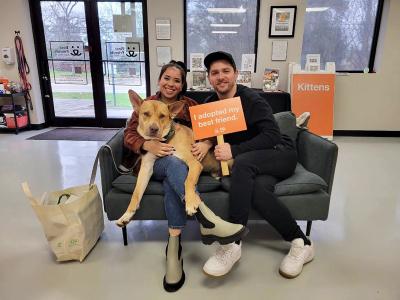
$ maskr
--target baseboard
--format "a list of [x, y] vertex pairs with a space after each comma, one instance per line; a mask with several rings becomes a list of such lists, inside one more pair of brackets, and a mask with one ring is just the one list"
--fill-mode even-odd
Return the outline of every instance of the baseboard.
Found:
[[373, 131], [353, 130], [334, 130], [333, 132], [334, 136], [345, 136], [364, 137], [400, 137], [400, 131]]
[[35, 130], [40, 130], [48, 127], [49, 126], [44, 123], [40, 123], [42, 124], [31, 124], [30, 129]]

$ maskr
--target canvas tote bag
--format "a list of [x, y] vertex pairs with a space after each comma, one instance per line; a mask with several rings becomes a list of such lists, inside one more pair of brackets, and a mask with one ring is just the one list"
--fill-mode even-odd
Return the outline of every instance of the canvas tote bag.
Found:
[[98, 152], [93, 167], [89, 185], [83, 185], [46, 193], [42, 197], [38, 198], [33, 196], [26, 182], [22, 183], [22, 188], [43, 228], [46, 237], [54, 254], [58, 261], [77, 260], [82, 262], [87, 255], [97, 242], [104, 228], [103, 210], [101, 197], [97, 187], [94, 183], [96, 175], [99, 156]]

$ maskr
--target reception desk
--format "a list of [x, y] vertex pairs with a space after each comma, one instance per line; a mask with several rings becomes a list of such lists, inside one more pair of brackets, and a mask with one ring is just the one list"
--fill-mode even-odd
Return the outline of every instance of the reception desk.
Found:
[[[291, 98], [289, 93], [283, 92], [264, 92], [260, 89], [253, 89], [263, 98], [268, 102], [272, 109], [273, 113], [285, 111], [291, 111]], [[205, 99], [211, 95], [214, 91], [192, 91], [188, 90], [185, 95], [195, 100], [200, 104], [204, 102]]]

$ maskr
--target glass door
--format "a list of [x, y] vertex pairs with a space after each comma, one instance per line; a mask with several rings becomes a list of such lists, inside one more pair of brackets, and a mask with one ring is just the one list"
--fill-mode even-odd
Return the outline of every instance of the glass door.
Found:
[[40, 7], [42, 16], [49, 74], [50, 76], [42, 79], [47, 79], [51, 86], [54, 113], [54, 117], [58, 118], [63, 117], [95, 118], [92, 83], [91, 76], [90, 59], [84, 2], [70, 1], [40, 1]]
[[68, 1], [30, 0], [36, 47], [40, 60], [39, 66], [46, 118], [50, 125], [61, 126], [83, 126], [116, 127], [123, 126], [127, 117], [131, 115], [132, 109], [127, 93], [129, 89], [133, 89], [144, 97], [149, 93], [148, 76], [147, 32], [144, 24], [147, 24], [144, 4], [140, 1], [110, 1], [94, 0]]
[[104, 73], [104, 84], [106, 103], [106, 113], [109, 118], [126, 118], [130, 116], [132, 112], [132, 107], [128, 97], [128, 89], [134, 89], [141, 97], [146, 97], [145, 42], [144, 41], [143, 18], [143, 5], [139, 2], [97, 2], [98, 10], [102, 60]]

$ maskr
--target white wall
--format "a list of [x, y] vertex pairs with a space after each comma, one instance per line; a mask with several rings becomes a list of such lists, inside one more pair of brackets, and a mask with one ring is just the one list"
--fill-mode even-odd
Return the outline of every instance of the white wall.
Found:
[[[386, 30], [381, 34], [380, 47], [380, 64], [376, 74], [350, 74], [346, 76], [338, 76], [336, 81], [335, 112], [334, 130], [361, 130], [400, 131], [400, 75], [400, 56], [397, 54], [400, 48], [400, 0], [385, 0], [390, 6], [385, 17], [386, 23]], [[300, 0], [261, 0], [258, 40], [258, 47], [257, 72], [254, 79], [254, 87], [261, 87], [262, 73], [265, 67], [279, 67], [281, 71], [281, 89], [286, 87], [287, 66], [289, 62], [299, 62], [301, 55], [302, 39], [304, 27], [304, 19], [306, 3]], [[151, 90], [153, 94], [157, 89], [157, 78], [160, 69], [157, 65], [156, 52], [156, 46], [172, 46], [172, 58], [183, 60], [184, 52], [183, 0], [148, 0], [148, 23]], [[0, 0], [0, 11], [7, 11], [0, 19], [0, 27], [2, 31], [0, 38], [0, 47], [13, 45], [14, 29], [21, 30], [24, 41], [27, 58], [32, 70], [30, 80], [33, 85], [32, 97], [35, 107], [32, 120], [35, 124], [44, 122], [40, 96], [40, 91], [34, 50], [32, 33], [28, 5], [28, 0]], [[288, 58], [286, 62], [274, 62], [270, 61], [272, 40], [268, 39], [268, 29], [270, 9], [270, 5], [297, 5], [297, 11], [295, 37], [288, 40]], [[159, 41], [155, 39], [155, 21], [157, 17], [171, 19], [171, 31], [172, 39], [167, 41]], [[16, 66], [7, 67], [0, 62], [0, 72], [13, 79], [17, 78]]]
[[[148, 28], [149, 48], [150, 70], [151, 92], [153, 95], [157, 90], [157, 84], [159, 72], [161, 68], [157, 66], [156, 46], [170, 46], [172, 59], [184, 61], [184, 31], [183, 23], [184, 21], [183, 0], [170, 0], [166, 1], [158, 0], [151, 0], [147, 2], [148, 14]], [[171, 40], [156, 40], [155, 23], [157, 18], [169, 18], [171, 21]]]
[[[30, 93], [34, 109], [30, 112], [31, 122], [34, 124], [39, 124], [44, 123], [43, 104], [42, 106], [40, 85], [32, 31], [28, 0], [0, 0], [0, 10], [1, 14], [0, 19], [0, 26], [1, 30], [0, 35], [0, 48], [7, 47], [11, 47], [15, 50], [14, 41], [14, 30], [18, 30], [22, 33], [20, 35], [23, 41], [25, 55], [31, 71], [27, 78], [32, 85], [32, 90]], [[0, 75], [6, 75], [10, 80], [19, 81], [18, 68], [17, 64], [11, 65], [7, 65], [0, 61]]]
[[351, 74], [348, 76], [338, 76], [336, 83], [336, 91], [334, 116], [334, 128], [338, 130], [365, 130], [400, 131], [400, 57], [399, 53], [400, 45], [400, 1], [396, 0], [388, 0], [387, 15], [383, 17], [387, 22], [385, 31], [380, 33], [380, 52], [381, 60], [376, 73], [362, 74]]

